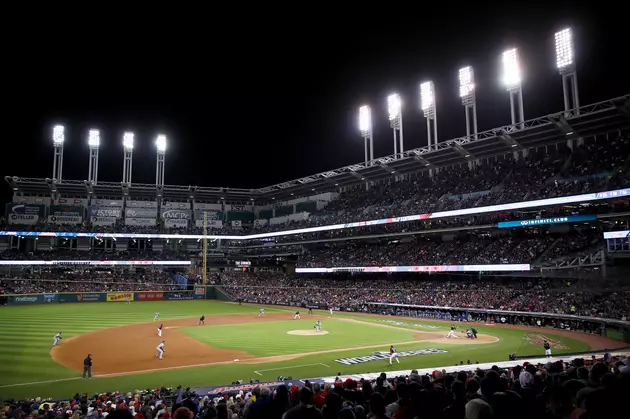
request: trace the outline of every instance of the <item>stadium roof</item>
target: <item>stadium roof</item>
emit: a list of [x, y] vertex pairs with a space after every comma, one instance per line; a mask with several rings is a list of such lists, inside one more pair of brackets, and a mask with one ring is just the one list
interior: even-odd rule
[[88, 196], [113, 198], [127, 196], [137, 199], [151, 199], [213, 201], [219, 200], [269, 202], [273, 200], [281, 201], [335, 190], [369, 181], [385, 180], [390, 177], [459, 164], [472, 160], [502, 155], [513, 151], [555, 144], [572, 139], [577, 140], [603, 134], [630, 129], [630, 94], [583, 107], [576, 110], [561, 112], [526, 121], [521, 124], [504, 126], [479, 133], [442, 142], [431, 148], [427, 146], [372, 160], [368, 164], [360, 163], [258, 189], [251, 189], [166, 185], [159, 187], [153, 184], [124, 184], [120, 182], [99, 182], [93, 185], [86, 181], [69, 180], [55, 181], [51, 179], [25, 178], [6, 176], [5, 179], [14, 192], [18, 194], [48, 196], [55, 194], [72, 197]]

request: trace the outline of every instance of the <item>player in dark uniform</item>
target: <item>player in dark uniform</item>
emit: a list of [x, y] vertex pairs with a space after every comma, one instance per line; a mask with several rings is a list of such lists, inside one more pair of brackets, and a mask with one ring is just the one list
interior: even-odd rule
[[312, 313], [312, 308], [309, 307], [308, 309], [308, 313], [309, 315], [314, 313]]
[[202, 315], [199, 320], [199, 325], [205, 325], [205, 315]]
[[296, 319], [300, 319], [300, 312], [298, 311], [296, 311], [294, 316], [294, 320]]

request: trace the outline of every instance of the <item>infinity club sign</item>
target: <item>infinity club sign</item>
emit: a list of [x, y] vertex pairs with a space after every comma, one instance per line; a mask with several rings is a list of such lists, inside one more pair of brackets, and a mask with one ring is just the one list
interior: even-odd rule
[[617, 190], [579, 195], [496, 205], [482, 207], [405, 216], [349, 223], [273, 232], [247, 235], [206, 235], [150, 234], [118, 233], [82, 233], [60, 232], [36, 232], [0, 231], [0, 236], [67, 237], [130, 238], [143, 239], [205, 239], [250, 240], [317, 232], [404, 222], [455, 217], [539, 207], [550, 206], [610, 199], [630, 198], [630, 188]]
[[2, 260], [0, 262], [0, 266], [42, 266], [65, 265], [78, 265], [101, 266], [171, 266], [189, 266], [193, 263], [190, 261], [107, 261], [85, 260], [55, 260], [51, 261], [33, 260]]
[[373, 273], [412, 272], [497, 272], [528, 271], [532, 270], [530, 264], [490, 264], [488, 265], [455, 265], [413, 266], [394, 266], [372, 267], [348, 267], [316, 268], [296, 268], [294, 273], [329, 273], [344, 272]]

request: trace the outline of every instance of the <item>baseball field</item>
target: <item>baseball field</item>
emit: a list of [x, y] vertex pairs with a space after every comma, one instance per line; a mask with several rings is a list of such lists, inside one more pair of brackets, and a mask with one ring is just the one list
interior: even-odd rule
[[[343, 374], [403, 370], [454, 365], [460, 363], [506, 361], [509, 353], [524, 355], [543, 355], [542, 338], [550, 340], [554, 354], [625, 346], [625, 343], [590, 335], [545, 329], [528, 329], [478, 324], [474, 326], [479, 332], [478, 339], [465, 339], [466, 324], [458, 324], [457, 339], [445, 339], [450, 324], [430, 320], [342, 313], [315, 312], [309, 315], [304, 310], [300, 320], [293, 320], [294, 309], [286, 307], [265, 307], [265, 317], [259, 317], [259, 306], [199, 300], [119, 303], [50, 304], [0, 308], [0, 399], [28, 397], [69, 397], [77, 392], [120, 391], [182, 384], [193, 387], [229, 384], [237, 380], [273, 381], [280, 375], [298, 378], [311, 378]], [[87, 380], [81, 378], [83, 360], [89, 352], [92, 356], [94, 378]], [[400, 355], [400, 363], [390, 366], [386, 353], [391, 345], [395, 345]], [[162, 340], [166, 341], [164, 359], [156, 359], [156, 347]], [[63, 338], [53, 349], [53, 336], [61, 331]], [[316, 333], [314, 324], [321, 319], [323, 330]], [[163, 338], [157, 336], [157, 326], [164, 324]], [[198, 325], [199, 316], [206, 315], [205, 325]], [[160, 313], [161, 321], [153, 321], [155, 311]]]

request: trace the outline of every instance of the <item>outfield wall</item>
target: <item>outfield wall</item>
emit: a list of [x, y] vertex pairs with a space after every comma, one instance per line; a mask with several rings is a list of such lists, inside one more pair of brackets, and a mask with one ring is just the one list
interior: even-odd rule
[[127, 300], [140, 302], [147, 301], [173, 301], [206, 299], [206, 290], [200, 287], [193, 290], [161, 291], [139, 291], [117, 292], [55, 293], [29, 294], [12, 294], [0, 296], [0, 305], [10, 305], [8, 306], [62, 303], [103, 302], [120, 302], [125, 303]]

